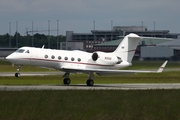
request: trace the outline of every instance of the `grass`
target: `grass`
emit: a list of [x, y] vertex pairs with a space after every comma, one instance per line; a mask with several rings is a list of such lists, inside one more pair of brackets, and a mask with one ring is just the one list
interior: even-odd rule
[[[130, 90], [126, 91], [122, 90], [68, 90], [58, 91], [54, 90], [32, 91], [0, 91], [0, 119], [11, 120], [24, 119], [28, 120], [37, 119], [42, 120], [51, 119], [55, 119], [68, 120], [75, 119], [92, 120], [96, 119], [101, 120], [137, 120], [149, 120], [153, 119], [158, 120], [167, 120], [171, 119], [176, 120], [180, 119], [180, 90], [165, 90]], [[166, 83], [180, 83], [180, 75], [178, 71], [174, 71], [172, 72], [164, 72], [160, 74], [142, 74], [132, 75], [106, 76], [95, 76], [95, 84], [100, 83]], [[62, 84], [62, 75], [49, 75], [47, 76], [22, 76], [18, 78], [12, 77], [0, 77], [0, 85], [4, 84], [7, 85], [24, 85], [55, 84], [57, 85]], [[162, 61], [156, 62], [141, 62], [135, 61], [133, 66], [126, 69], [152, 69], [157, 68], [163, 63]], [[85, 83], [89, 75], [81, 74], [71, 74], [72, 84], [85, 84]], [[0, 61], [0, 72], [14, 72], [17, 67], [12, 67], [9, 62], [4, 61]], [[27, 71], [25, 72], [34, 71], [50, 71], [47, 69], [37, 67], [25, 66], [22, 71]], [[170, 62], [166, 68], [179, 68], [179, 62]]]
[[[159, 74], [155, 73], [147, 74], [139, 74], [133, 75], [135, 74], [125, 75], [107, 76], [95, 76], [95, 84], [102, 84], [120, 83], [180, 83], [180, 76], [179, 71], [173, 71], [171, 72], [164, 72]], [[48, 75], [46, 76], [22, 76], [17, 78], [13, 76], [11, 77], [0, 77], [0, 85], [35, 85], [46, 84], [59, 85], [63, 84], [63, 80], [62, 75]], [[70, 76], [71, 80], [71, 84], [86, 84], [86, 80], [88, 79], [88, 75], [84, 74], [73, 74], [71, 75]]]
[[[95, 84], [102, 83], [110, 84], [111, 83], [180, 83], [180, 75], [178, 71], [173, 71], [171, 72], [164, 72], [160, 74], [143, 74], [131, 75], [133, 74], [127, 75], [105, 76], [95, 76]], [[57, 84], [55, 85], [63, 84], [62, 81], [63, 80], [62, 75], [52, 75], [47, 76], [22, 76], [18, 78], [12, 77], [0, 77], [0, 85], [4, 84], [5, 85], [30, 85], [49, 84]], [[133, 61], [133, 66], [125, 69], [156, 69], [164, 62], [162, 61]], [[71, 84], [85, 84], [88, 77], [89, 76], [85, 74], [81, 74], [75, 75], [77, 74], [71, 74], [70, 79], [71, 77]], [[18, 66], [12, 67], [10, 63], [6, 61], [0, 61], [0, 71], [3, 72], [15, 72]], [[51, 70], [43, 68], [32, 66], [24, 66], [22, 70], [24, 72], [29, 72], [33, 71], [34, 72], [44, 71], [46, 72]], [[169, 62], [166, 68], [178, 68], [180, 63], [180, 62]], [[56, 70], [52, 70], [50, 71], [55, 71]]]
[[66, 120], [77, 119], [92, 120], [96, 119], [101, 120], [109, 120], [116, 119], [123, 120], [121, 119], [132, 120], [136, 119], [139, 120], [149, 120], [153, 119], [160, 120], [165, 120], [174, 119], [172, 120], [180, 119], [180, 90], [145, 90], [147, 91], [139, 90], [131, 90], [127, 91], [119, 90], [83, 90], [85, 91], [79, 90], [68, 90], [64, 91], [28, 91], [14, 92], [8, 91], [10, 92], [0, 91], [0, 119], [12, 120], [15, 119], [37, 119], [41, 120], [48, 119], [57, 119]]

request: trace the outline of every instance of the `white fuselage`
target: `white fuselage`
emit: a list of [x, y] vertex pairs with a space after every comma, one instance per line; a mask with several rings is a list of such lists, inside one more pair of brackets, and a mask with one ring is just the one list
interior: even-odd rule
[[[15, 52], [9, 55], [6, 59], [11, 62], [15, 64], [22, 65], [30, 65], [47, 67], [56, 69], [61, 70], [62, 67], [65, 66], [69, 66], [67, 67], [86, 69], [86, 68], [97, 69], [117, 69], [126, 67], [131, 65], [132, 64], [125, 61], [123, 61], [119, 64], [109, 64], [105, 61], [106, 62], [100, 61], [102, 62], [93, 61], [92, 58], [92, 53], [90, 53], [82, 51], [74, 50], [76, 51], [59, 50], [45, 49], [41, 48], [27, 47], [22, 47]], [[113, 54], [111, 53], [106, 53], [109, 54]]]
[[128, 73], [159, 73], [163, 71], [163, 69], [167, 63], [167, 61], [165, 61], [161, 67], [156, 71], [149, 71], [127, 70], [118, 70], [116, 69], [127, 67], [131, 65], [132, 65], [131, 62], [135, 52], [137, 46], [140, 39], [142, 38], [137, 35], [132, 33], [130, 34], [125, 36], [121, 43], [118, 46], [114, 52], [109, 53], [98, 51], [91, 53], [81, 51], [77, 50], [72, 51], [62, 50], [56, 50], [40, 48], [28, 47], [22, 47], [18, 49], [18, 50], [6, 57], [6, 60], [10, 61], [12, 63], [19, 65], [17, 70], [18, 70], [16, 74], [15, 72], [15, 77], [17, 77], [20, 75], [20, 71], [23, 65], [30, 65], [46, 67], [53, 68], [55, 69], [64, 71], [65, 73], [63, 76], [64, 78], [63, 83], [68, 86], [71, 82], [71, 81], [69, 77], [70, 73], [73, 73], [80, 72], [89, 74], [89, 77], [86, 83], [89, 86], [93, 86], [94, 82], [94, 75], [95, 73], [99, 75], [105, 75], [115, 73], [115, 74]]

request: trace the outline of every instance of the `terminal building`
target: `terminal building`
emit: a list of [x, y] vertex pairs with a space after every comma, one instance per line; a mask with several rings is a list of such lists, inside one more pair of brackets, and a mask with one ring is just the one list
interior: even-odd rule
[[66, 33], [67, 41], [97, 41], [101, 40], [102, 41], [106, 41], [117, 40], [118, 38], [118, 36], [124, 36], [130, 33], [134, 33], [140, 36], [155, 37], [165, 37], [176, 38], [177, 36], [177, 34], [169, 34], [169, 30], [148, 30], [146, 26], [115, 26], [114, 25], [113, 30], [91, 30], [91, 33], [75, 33], [72, 31], [67, 31]]
[[[118, 40], [119, 38], [119, 36], [124, 36], [130, 33], [134, 33], [140, 36], [153, 37], [171, 38], [173, 38], [177, 39], [179, 37], [180, 39], [180, 34], [171, 34], [170, 35], [169, 30], [148, 30], [146, 26], [114, 26], [112, 30], [91, 30], [91, 33], [74, 33], [74, 31], [66, 31], [66, 42], [62, 42], [60, 46], [61, 49], [78, 49], [92, 52], [95, 50], [93, 46], [97, 44], [100, 44], [109, 41]], [[82, 45], [84, 46], [80, 45], [81, 47], [76, 48], [77, 44], [80, 44], [80, 41]], [[101, 49], [99, 49], [103, 51], [105, 50]], [[109, 47], [111, 47], [110, 45]], [[97, 48], [96, 49], [97, 51]]]
[[[121, 41], [122, 39], [119, 38], [119, 36], [124, 36], [130, 33], [134, 33], [140, 36], [151, 37], [170, 38], [176, 39], [180, 39], [180, 34], [173, 34], [168, 30], [150, 30], [145, 26], [114, 26], [112, 30], [91, 30], [91, 33], [75, 33], [72, 31], [67, 31], [66, 34], [66, 42], [61, 43], [60, 49], [68, 49], [72, 50], [77, 49], [86, 51], [90, 52], [99, 51], [110, 52], [114, 51]], [[154, 40], [148, 39], [150, 40], [142, 40], [140, 41], [136, 51], [134, 59], [135, 58], [140, 59], [144, 59], [151, 58], [149, 59], [160, 58], [175, 58], [180, 59], [179, 50], [180, 46], [180, 42], [175, 46], [179, 46], [178, 48], [170, 48], [164, 47], [160, 44], [168, 41], [163, 40]], [[166, 44], [174, 44], [172, 40]], [[156, 51], [152, 51], [153, 48]], [[165, 51], [167, 52], [163, 53], [161, 53]]]

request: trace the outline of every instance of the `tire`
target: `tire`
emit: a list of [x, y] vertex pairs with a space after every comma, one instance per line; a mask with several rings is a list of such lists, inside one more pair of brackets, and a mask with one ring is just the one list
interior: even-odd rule
[[88, 86], [93, 86], [94, 85], [94, 81], [90, 79], [89, 80], [88, 79], [86, 83], [87, 85]]
[[20, 74], [19, 73], [15, 73], [15, 77], [19, 77]]
[[72, 81], [68, 78], [64, 78], [63, 82], [65, 85], [69, 85], [71, 82]]

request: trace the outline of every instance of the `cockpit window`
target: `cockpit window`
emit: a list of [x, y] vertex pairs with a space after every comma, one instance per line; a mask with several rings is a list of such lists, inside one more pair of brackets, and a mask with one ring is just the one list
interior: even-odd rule
[[19, 49], [15, 52], [22, 53], [26, 50], [22, 49]]

